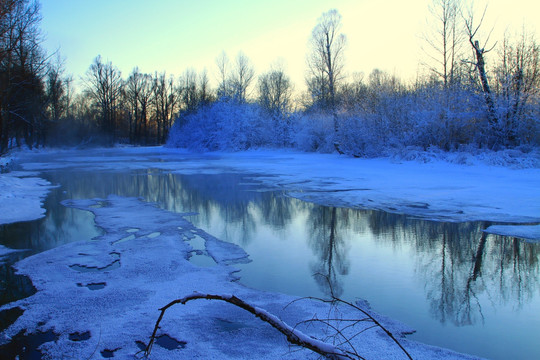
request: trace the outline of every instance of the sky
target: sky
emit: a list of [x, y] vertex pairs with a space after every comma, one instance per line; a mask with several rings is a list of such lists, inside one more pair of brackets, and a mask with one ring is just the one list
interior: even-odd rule
[[[210, 78], [215, 84], [217, 77], [216, 59], [224, 50], [232, 60], [240, 50], [252, 61], [257, 75], [261, 74], [277, 63], [283, 64], [297, 89], [303, 89], [306, 70], [306, 59], [311, 32], [323, 12], [336, 8], [342, 16], [343, 32], [347, 38], [345, 57], [347, 73], [363, 72], [367, 76], [375, 67], [406, 80], [414, 78], [420, 69], [420, 60], [426, 56], [421, 47], [426, 44], [423, 35], [430, 29], [428, 24], [430, 0], [334, 0], [282, 0], [264, 1], [242, 0], [162, 0], [150, 2], [146, 0], [42, 0], [42, 28], [46, 38], [44, 45], [49, 52], [57, 50], [65, 60], [65, 70], [77, 80], [83, 76], [97, 55], [117, 66], [126, 78], [136, 65], [143, 73], [164, 72], [178, 76], [190, 67], [199, 72], [206, 68]], [[492, 39], [500, 39], [505, 30], [519, 32], [525, 26], [540, 38], [540, 3], [532, 0], [477, 0], [477, 6], [488, 3], [488, 12], [485, 21], [486, 29], [494, 28]]]

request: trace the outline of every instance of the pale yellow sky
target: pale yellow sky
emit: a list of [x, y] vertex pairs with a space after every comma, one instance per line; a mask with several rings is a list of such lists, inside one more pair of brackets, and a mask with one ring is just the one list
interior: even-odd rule
[[[198, 71], [207, 68], [211, 79], [215, 79], [217, 70], [214, 60], [224, 49], [232, 60], [240, 50], [252, 60], [257, 74], [265, 73], [275, 61], [283, 62], [298, 91], [303, 89], [309, 37], [321, 14], [335, 7], [342, 16], [343, 32], [347, 37], [346, 67], [347, 73], [364, 72], [367, 76], [375, 67], [408, 80], [414, 78], [418, 72], [420, 60], [426, 57], [421, 49], [423, 33], [429, 29], [427, 24], [429, 0], [334, 0], [285, 0], [263, 1], [241, 0], [206, 0], [192, 1], [163, 0], [152, 2], [141, 0], [96, 0], [91, 2], [67, 0], [47, 0], [42, 2], [43, 28], [47, 36], [46, 47], [49, 51], [60, 47], [60, 52], [66, 59], [66, 70], [77, 79], [84, 73], [98, 54], [120, 68], [126, 78], [136, 65], [144, 72], [164, 71], [177, 76], [190, 67]], [[482, 8], [487, 2], [489, 11], [483, 25], [486, 30], [493, 28], [492, 40], [500, 40], [506, 29], [519, 33], [524, 24], [540, 39], [540, 2], [532, 0], [476, 0], [477, 7]]]

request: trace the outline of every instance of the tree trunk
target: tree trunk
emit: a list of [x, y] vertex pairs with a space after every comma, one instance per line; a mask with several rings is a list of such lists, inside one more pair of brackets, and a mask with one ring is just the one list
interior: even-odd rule
[[475, 51], [476, 61], [477, 59], [476, 65], [479, 75], [485, 100], [488, 110], [488, 118], [491, 126], [495, 126], [497, 122], [494, 103], [492, 96], [485, 69], [485, 61], [483, 56], [484, 52], [484, 49], [481, 49], [477, 40], [473, 43], [471, 39], [471, 44]]

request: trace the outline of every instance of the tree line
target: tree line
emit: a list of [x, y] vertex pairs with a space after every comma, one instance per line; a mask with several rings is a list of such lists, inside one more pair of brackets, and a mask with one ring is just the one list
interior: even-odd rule
[[136, 144], [168, 144], [202, 150], [231, 149], [239, 150], [260, 146], [294, 147], [311, 151], [337, 151], [358, 156], [374, 156], [394, 148], [411, 147], [425, 149], [437, 147], [448, 151], [468, 146], [496, 149], [540, 145], [540, 48], [534, 38], [524, 31], [519, 37], [507, 36], [497, 43], [481, 36], [485, 12], [468, 10], [461, 0], [433, 0], [431, 6], [431, 24], [425, 36], [425, 71], [412, 83], [407, 84], [395, 76], [376, 69], [366, 76], [362, 74], [347, 75], [345, 71], [346, 36], [341, 32], [342, 20], [337, 10], [330, 10], [320, 17], [312, 31], [307, 58], [306, 91], [297, 96], [292, 83], [283, 66], [277, 65], [257, 77], [248, 56], [240, 52], [232, 61], [225, 52], [216, 57], [217, 87], [211, 88], [208, 72], [189, 69], [177, 78], [164, 72], [144, 73], [135, 67], [126, 77], [110, 62], [97, 55], [82, 79], [82, 91], [73, 91], [73, 77], [65, 74], [60, 56], [48, 55], [41, 46], [43, 39], [39, 26], [41, 18], [39, 2], [35, 0], [5, 0], [0, 3], [0, 153], [24, 144], [28, 146], [131, 143]]

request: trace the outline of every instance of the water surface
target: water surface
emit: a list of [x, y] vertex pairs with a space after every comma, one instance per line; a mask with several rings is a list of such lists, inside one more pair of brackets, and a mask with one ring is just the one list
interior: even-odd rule
[[[320, 206], [288, 197], [286, 193], [262, 190], [255, 174], [218, 173], [214, 175], [180, 175], [151, 169], [150, 162], [147, 169], [132, 171], [87, 171], [79, 167], [44, 171], [42, 176], [59, 187], [52, 190], [46, 201], [47, 217], [36, 221], [0, 226], [0, 243], [10, 248], [31, 249], [5, 259], [2, 274], [14, 279], [6, 285], [4, 293], [28, 292], [28, 282], [8, 276], [9, 264], [24, 256], [58, 246], [71, 241], [88, 240], [101, 234], [101, 230], [95, 226], [91, 213], [62, 206], [59, 202], [65, 199], [104, 198], [110, 194], [143, 198], [173, 212], [198, 212], [189, 218], [196, 226], [217, 237], [241, 245], [254, 261], [241, 266], [241, 282], [250, 287], [300, 296], [328, 296], [332, 294], [347, 300], [366, 299], [377, 312], [402, 321], [418, 331], [410, 337], [420, 341], [494, 359], [527, 359], [540, 358], [540, 350], [537, 341], [540, 326], [539, 245], [514, 238], [491, 235], [482, 232], [489, 224], [480, 222], [460, 223], [445, 223], [421, 220], [385, 212]], [[212, 266], [211, 262], [201, 262], [201, 266]]]

